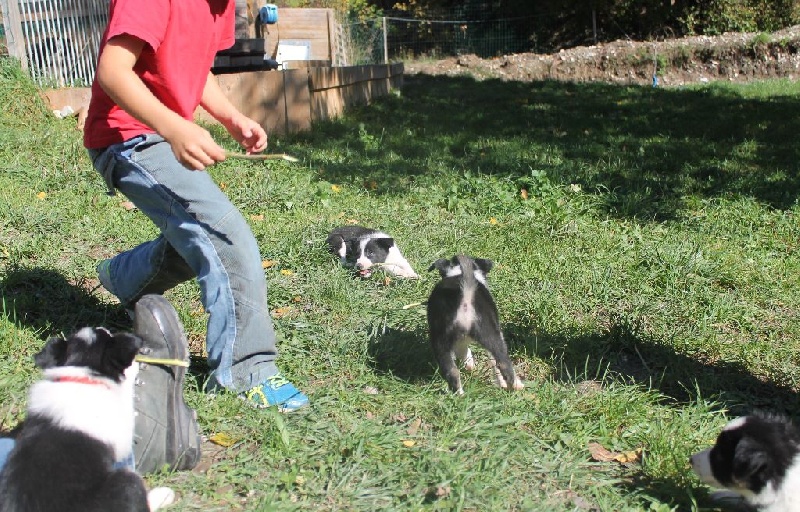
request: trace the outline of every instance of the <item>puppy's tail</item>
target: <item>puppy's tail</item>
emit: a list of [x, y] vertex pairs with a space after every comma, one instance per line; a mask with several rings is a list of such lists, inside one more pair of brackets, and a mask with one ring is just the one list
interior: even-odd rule
[[471, 302], [475, 291], [477, 282], [474, 273], [473, 261], [469, 257], [462, 255], [457, 255], [456, 257], [461, 269], [463, 278], [461, 282], [462, 291], [464, 296], [467, 301]]

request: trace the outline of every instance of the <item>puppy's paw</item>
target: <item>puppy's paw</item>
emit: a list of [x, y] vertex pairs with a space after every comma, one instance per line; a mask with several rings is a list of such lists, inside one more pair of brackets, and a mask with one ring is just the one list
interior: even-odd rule
[[521, 390], [525, 387], [523, 382], [517, 377], [514, 382], [513, 385], [513, 389], [516, 390]]
[[466, 355], [464, 358], [463, 364], [465, 369], [469, 371], [473, 371], [475, 368], [475, 360], [473, 355], [470, 349], [467, 349]]
[[175, 500], [175, 492], [171, 489], [167, 487], [158, 487], [149, 491], [147, 499], [149, 508], [151, 512], [155, 511], [172, 504]]

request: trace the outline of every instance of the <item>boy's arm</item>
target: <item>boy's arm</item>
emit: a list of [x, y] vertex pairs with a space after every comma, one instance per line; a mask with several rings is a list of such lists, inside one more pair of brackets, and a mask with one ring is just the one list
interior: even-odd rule
[[232, 137], [236, 140], [250, 153], [263, 151], [267, 145], [267, 134], [261, 125], [243, 114], [229, 101], [220, 88], [215, 76], [209, 72], [201, 99], [201, 106], [225, 127]]
[[187, 168], [201, 170], [208, 166], [225, 159], [225, 152], [213, 139], [208, 131], [190, 121], [186, 120], [163, 104], [146, 86], [133, 69], [145, 44], [142, 40], [132, 36], [121, 35], [112, 38], [107, 43], [98, 61], [97, 72], [98, 83], [115, 103], [135, 118], [153, 129], [169, 142], [176, 157]]

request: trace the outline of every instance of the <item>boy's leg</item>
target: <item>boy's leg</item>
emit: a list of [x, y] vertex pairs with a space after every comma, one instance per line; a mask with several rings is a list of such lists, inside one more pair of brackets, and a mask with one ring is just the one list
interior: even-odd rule
[[[207, 172], [186, 170], [175, 158], [170, 147], [160, 136], [152, 135], [116, 160], [113, 184], [159, 227], [164, 240], [197, 277], [204, 306], [209, 315], [207, 334], [208, 359], [216, 384], [241, 393], [272, 379], [273, 385], [283, 389], [278, 395], [280, 401], [291, 401], [295, 395], [300, 402], [307, 403], [307, 398], [289, 383], [277, 379], [275, 336], [266, 301], [266, 286], [259, 249], [246, 220], [214, 182]], [[154, 279], [164, 274], [158, 263], [159, 240], [138, 247], [113, 259], [110, 264], [110, 288], [122, 301], [135, 299], [134, 290], [157, 289]], [[123, 281], [137, 284], [122, 292]], [[173, 276], [180, 264], [170, 263]], [[168, 248], [162, 254], [170, 262]]]
[[13, 448], [15, 444], [15, 439], [7, 437], [2, 437], [0, 440], [0, 472], [1, 472], [7, 461], [9, 455]]

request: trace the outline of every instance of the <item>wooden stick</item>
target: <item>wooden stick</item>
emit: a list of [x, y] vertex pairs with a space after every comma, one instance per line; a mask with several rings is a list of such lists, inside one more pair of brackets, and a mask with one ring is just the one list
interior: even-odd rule
[[242, 159], [247, 160], [276, 160], [281, 159], [290, 162], [297, 162], [300, 160], [285, 153], [277, 154], [248, 154], [226, 151], [226, 158]]

